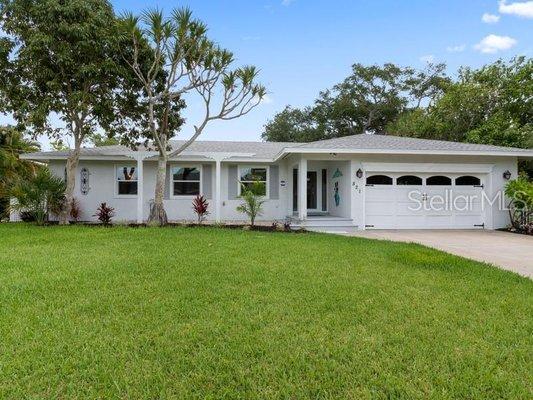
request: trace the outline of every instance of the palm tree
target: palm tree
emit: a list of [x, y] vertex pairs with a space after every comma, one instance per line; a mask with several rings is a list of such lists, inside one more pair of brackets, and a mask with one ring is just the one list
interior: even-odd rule
[[60, 178], [52, 174], [48, 168], [44, 167], [38, 170], [36, 174], [28, 179], [21, 179], [10, 188], [9, 195], [17, 201], [9, 207], [16, 211], [28, 213], [39, 225], [45, 224], [48, 220], [50, 214], [57, 215], [65, 208], [65, 182]]
[[15, 183], [34, 175], [39, 167], [39, 165], [32, 162], [20, 159], [19, 156], [24, 153], [38, 151], [40, 148], [37, 142], [26, 139], [23, 133], [12, 127], [8, 126], [0, 126], [0, 217], [5, 211], [9, 202], [7, 195], [10, 189]]

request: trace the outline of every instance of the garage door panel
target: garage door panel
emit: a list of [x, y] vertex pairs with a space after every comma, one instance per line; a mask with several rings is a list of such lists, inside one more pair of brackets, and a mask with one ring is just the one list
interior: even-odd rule
[[425, 221], [426, 219], [425, 215], [408, 216], [406, 215], [397, 215], [396, 222], [397, 226], [393, 227], [396, 229], [419, 229], [425, 225]]
[[423, 196], [423, 192], [419, 187], [405, 190], [407, 189], [403, 188], [397, 190], [396, 193], [396, 197], [397, 201], [412, 202], [414, 201], [412, 200], [419, 200], [421, 201]]
[[367, 215], [384, 215], [391, 216], [395, 214], [395, 204], [391, 202], [373, 202], [366, 205], [366, 211]]
[[373, 187], [368, 187], [367, 186], [366, 191], [367, 200], [372, 201], [394, 201], [394, 198], [390, 198], [391, 189], [389, 187], [388, 189], [384, 189]]
[[[447, 177], [454, 183], [457, 176], [453, 174], [434, 174], [406, 173], [402, 175], [413, 175], [424, 178], [423, 185], [397, 185], [395, 179], [393, 185], [387, 185], [367, 186], [365, 193], [366, 223], [376, 229], [471, 229], [475, 226], [483, 224], [482, 187], [459, 185], [426, 185], [427, 178], [436, 175]], [[439, 180], [446, 181], [445, 177]]]
[[433, 216], [438, 217], [447, 216], [451, 217], [453, 214], [451, 210], [441, 209], [431, 209], [433, 210], [428, 210], [426, 211], [426, 215], [429, 217]]
[[465, 215], [457, 216], [456, 214], [456, 217], [454, 221], [454, 227], [456, 227], [460, 229], [472, 229], [483, 224], [483, 219], [481, 216], [477, 215]]
[[426, 225], [428, 229], [445, 229], [453, 227], [453, 218], [451, 214], [431, 214], [426, 216]]
[[365, 223], [368, 227], [376, 229], [394, 229], [396, 228], [395, 223], [395, 218], [390, 216], [368, 216]]
[[425, 211], [424, 211], [423, 207], [418, 205], [418, 204], [411, 202], [398, 202], [396, 208], [397, 215], [423, 215], [427, 212]]

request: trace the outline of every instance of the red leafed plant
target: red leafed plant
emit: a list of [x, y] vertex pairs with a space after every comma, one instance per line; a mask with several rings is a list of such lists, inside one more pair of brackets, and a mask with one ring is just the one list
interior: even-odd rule
[[197, 195], [193, 200], [193, 207], [192, 207], [195, 213], [197, 214], [198, 222], [200, 224], [204, 221], [206, 217], [209, 213], [208, 208], [209, 204], [206, 199], [202, 196], [201, 195]]
[[102, 224], [107, 226], [111, 224], [112, 218], [115, 215], [113, 207], [108, 206], [106, 202], [105, 202], [100, 204], [100, 205], [97, 209], [96, 214], [94, 214]]

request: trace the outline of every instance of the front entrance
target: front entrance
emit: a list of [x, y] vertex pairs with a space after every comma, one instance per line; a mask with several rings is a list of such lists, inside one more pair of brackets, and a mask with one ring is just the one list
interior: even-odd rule
[[307, 210], [317, 210], [317, 171], [307, 171]]
[[[310, 211], [318, 211], [318, 197], [319, 193], [318, 188], [319, 188], [318, 175], [317, 171], [309, 170], [307, 173], [307, 209]], [[298, 170], [293, 168], [293, 211], [297, 211], [298, 199]], [[327, 193], [325, 177], [326, 175], [326, 170], [324, 169], [322, 174], [321, 185], [322, 183], [321, 191], [322, 205], [321, 210], [326, 212], [326, 197]]]

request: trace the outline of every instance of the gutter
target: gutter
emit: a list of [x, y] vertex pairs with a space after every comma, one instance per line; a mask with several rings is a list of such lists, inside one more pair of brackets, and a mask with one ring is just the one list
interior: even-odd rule
[[463, 151], [459, 150], [455, 151], [445, 150], [396, 150], [374, 149], [356, 149], [334, 148], [328, 149], [306, 148], [284, 148], [274, 157], [274, 161], [277, 161], [285, 156], [289, 154], [366, 154], [379, 154], [418, 155], [445, 155], [456, 156], [460, 155], [469, 156], [485, 156], [533, 158], [533, 150], [529, 151], [523, 151], [491, 152], [475, 150], [477, 151]]

